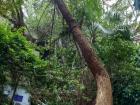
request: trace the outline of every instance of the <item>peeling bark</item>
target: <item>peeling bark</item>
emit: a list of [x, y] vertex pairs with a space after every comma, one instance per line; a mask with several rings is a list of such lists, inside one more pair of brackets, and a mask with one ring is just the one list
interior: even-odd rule
[[70, 27], [72, 34], [73, 32], [73, 37], [75, 41], [78, 45], [79, 46], [83, 56], [88, 66], [94, 77], [96, 81], [97, 87], [97, 95], [95, 101], [96, 102], [92, 102], [91, 105], [112, 105], [112, 91], [110, 79], [108, 73], [107, 74], [106, 70], [103, 65], [100, 61], [96, 55], [95, 51], [92, 48], [90, 44], [84, 36], [80, 29], [80, 28], [75, 21], [75, 20], [70, 13], [65, 4], [63, 0], [54, 0], [54, 2], [58, 7], [60, 11], [61, 12], [63, 17], [69, 26], [69, 29]]

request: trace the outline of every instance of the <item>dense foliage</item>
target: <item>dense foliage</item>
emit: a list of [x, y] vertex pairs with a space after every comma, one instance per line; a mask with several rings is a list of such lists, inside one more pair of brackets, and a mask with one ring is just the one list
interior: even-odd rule
[[[1, 0], [0, 13], [0, 77], [0, 104], [4, 105], [4, 103], [8, 105], [11, 99], [6, 100], [3, 96], [3, 86], [8, 84], [14, 87], [18, 86], [25, 87], [31, 95], [31, 101], [33, 105], [41, 105], [45, 104], [50, 105], [85, 105], [95, 98], [96, 94], [96, 88], [95, 81], [88, 69], [86, 64], [77, 45], [74, 41], [69, 29], [55, 4], [50, 0], [5, 0]], [[140, 49], [139, 41], [134, 42], [135, 36], [139, 35], [139, 13], [133, 9], [132, 2], [126, 3], [126, 0], [119, 0], [113, 4], [109, 4], [103, 0], [103, 2], [100, 0], [64, 0], [68, 8], [78, 23], [78, 24], [85, 34], [86, 37], [96, 51], [96, 52], [107, 69], [111, 79], [113, 90], [113, 100], [114, 105], [140, 105]]]

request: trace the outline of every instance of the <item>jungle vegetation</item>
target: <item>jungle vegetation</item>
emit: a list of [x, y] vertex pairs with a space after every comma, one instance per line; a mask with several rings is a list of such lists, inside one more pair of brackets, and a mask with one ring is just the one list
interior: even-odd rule
[[[13, 105], [13, 100], [16, 90], [19, 86], [26, 88], [31, 95], [31, 105], [140, 105], [140, 44], [140, 11], [135, 7], [136, 1], [134, 6], [134, 0], [71, 0], [0, 0], [0, 105]], [[12, 98], [5, 99], [3, 95], [4, 85], [11, 85], [14, 89]]]

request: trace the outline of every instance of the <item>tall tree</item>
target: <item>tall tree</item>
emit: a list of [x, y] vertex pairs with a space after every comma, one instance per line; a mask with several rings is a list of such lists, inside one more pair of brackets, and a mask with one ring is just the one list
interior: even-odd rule
[[91, 105], [112, 105], [112, 91], [110, 79], [108, 73], [107, 74], [106, 70], [99, 60], [95, 53], [94, 48], [93, 50], [90, 44], [84, 36], [80, 29], [80, 28], [77, 24], [75, 20], [70, 13], [65, 4], [63, 0], [54, 0], [54, 2], [58, 7], [63, 16], [63, 17], [69, 26], [70, 29], [73, 35], [73, 37], [75, 41], [78, 45], [79, 46], [83, 56], [86, 62], [94, 77], [96, 81], [97, 87], [97, 93], [96, 100], [92, 102], [91, 101]]

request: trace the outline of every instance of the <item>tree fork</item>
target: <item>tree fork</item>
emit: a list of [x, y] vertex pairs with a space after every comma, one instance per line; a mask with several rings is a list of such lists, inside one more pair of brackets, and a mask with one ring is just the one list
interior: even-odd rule
[[92, 48], [90, 44], [84, 36], [80, 29], [80, 28], [77, 24], [75, 20], [70, 13], [65, 4], [63, 0], [54, 0], [55, 5], [56, 4], [60, 11], [63, 17], [69, 26], [73, 35], [73, 37], [75, 41], [78, 45], [79, 46], [83, 56], [88, 66], [94, 77], [96, 81], [97, 89], [97, 93], [96, 97], [95, 102], [92, 102], [91, 105], [112, 105], [112, 90], [111, 85], [110, 78], [103, 65], [100, 61], [96, 55], [95, 51]]

